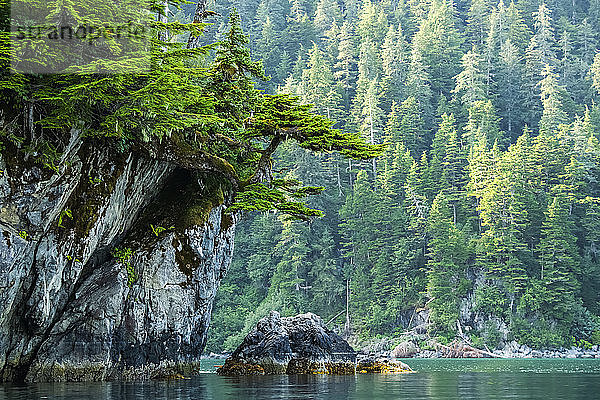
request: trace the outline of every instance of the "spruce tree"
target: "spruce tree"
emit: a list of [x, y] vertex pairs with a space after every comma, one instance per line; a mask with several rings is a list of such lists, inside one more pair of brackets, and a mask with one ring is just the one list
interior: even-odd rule
[[339, 44], [337, 60], [334, 76], [341, 87], [343, 91], [343, 100], [347, 111], [350, 107], [350, 99], [354, 96], [355, 84], [358, 73], [355, 38], [353, 33], [353, 29], [349, 22], [345, 21], [341, 28], [339, 36]]
[[490, 10], [493, 3], [489, 0], [471, 0], [467, 20], [467, 31], [473, 44], [479, 47], [483, 45], [485, 39], [488, 31], [489, 18]]
[[522, 131], [522, 118], [524, 111], [522, 107], [524, 96], [522, 89], [523, 85], [523, 81], [522, 70], [523, 72], [522, 57], [518, 48], [508, 38], [501, 46], [499, 57], [499, 65], [497, 78], [499, 114], [502, 118], [502, 123], [509, 137], [515, 138], [517, 133]]
[[482, 62], [480, 56], [473, 50], [471, 50], [462, 57], [462, 72], [455, 77], [457, 83], [452, 93], [459, 95], [463, 105], [467, 110], [475, 104], [475, 103], [486, 99], [486, 83], [485, 76], [482, 71]]
[[597, 54], [594, 59], [594, 61], [591, 67], [591, 73], [593, 84], [594, 90], [595, 88], [598, 93], [600, 93], [600, 54]]
[[406, 85], [407, 91], [418, 103], [424, 119], [427, 125], [433, 118], [433, 94], [430, 76], [427, 67], [423, 62], [423, 51], [420, 46], [413, 42], [413, 47], [411, 55], [411, 62], [409, 68], [409, 72]]
[[527, 121], [529, 125], [534, 126], [541, 113], [541, 106], [539, 101], [540, 89], [538, 84], [543, 77], [542, 74], [547, 65], [555, 67], [558, 62], [555, 49], [556, 43], [552, 21], [551, 12], [543, 2], [539, 7], [538, 11], [534, 13], [535, 27], [535, 33], [531, 39], [528, 47], [526, 51], [526, 66], [525, 73], [527, 80], [527, 88], [528, 92], [525, 101], [526, 106], [529, 110]]
[[406, 148], [410, 150], [414, 158], [418, 157], [425, 149], [425, 137], [426, 131], [417, 100], [413, 97], [408, 97], [402, 104], [393, 106], [386, 128], [387, 140], [392, 143], [402, 143]]
[[390, 25], [382, 46], [382, 61], [383, 77], [382, 81], [383, 95], [383, 108], [390, 111], [392, 102], [401, 100], [405, 91], [404, 86], [406, 82], [409, 63], [409, 47], [400, 24], [397, 29]]
[[318, 113], [326, 116], [335, 121], [341, 114], [341, 95], [337, 92], [331, 68], [327, 63], [325, 58], [322, 52], [315, 43], [312, 48], [308, 53], [308, 63], [307, 68], [302, 71], [302, 80], [300, 84], [300, 90], [302, 94], [303, 101], [315, 105], [315, 109]]
[[466, 162], [463, 156], [463, 152], [460, 146], [458, 134], [456, 129], [453, 125], [452, 117], [448, 117], [445, 123], [445, 129], [447, 129], [446, 138], [447, 139], [443, 161], [443, 165], [442, 182], [444, 182], [446, 200], [453, 211], [453, 222], [456, 226], [457, 221], [459, 204], [463, 198], [463, 192], [465, 181], [464, 169]]
[[338, 2], [335, 0], [319, 0], [317, 4], [314, 19], [314, 25], [322, 35], [331, 28], [333, 24], [340, 23], [342, 19], [342, 14]]
[[466, 265], [470, 252], [463, 234], [453, 223], [453, 216], [446, 197], [441, 191], [434, 200], [431, 209], [427, 230], [431, 238], [429, 242], [429, 251], [427, 293], [430, 298], [431, 319], [439, 330], [439, 334], [447, 338], [453, 338], [457, 328], [457, 321], [459, 317], [459, 303], [466, 280], [464, 274]]
[[543, 78], [539, 85], [540, 85], [540, 94], [543, 107], [542, 117], [539, 124], [541, 133], [553, 133], [558, 127], [561, 124], [568, 123], [568, 116], [564, 109], [562, 101], [564, 89], [558, 84], [558, 75], [554, 73], [552, 68], [550, 65], [546, 65], [543, 72]]
[[440, 0], [433, 0], [426, 19], [422, 21], [413, 39], [413, 52], [416, 48], [420, 55], [420, 60], [428, 69], [431, 78], [431, 87], [434, 93], [448, 95], [454, 87], [453, 79], [459, 72], [459, 63], [462, 53], [460, 49], [463, 43], [464, 39], [455, 16], [456, 11], [453, 3]]
[[540, 278], [546, 289], [546, 296], [541, 300], [544, 305], [544, 311], [551, 317], [558, 318], [565, 322], [573, 318], [569, 316], [575, 302], [574, 295], [578, 287], [576, 276], [580, 268], [576, 244], [576, 237], [572, 234], [573, 222], [569, 217], [568, 204], [562, 196], [555, 196], [548, 207], [542, 229], [542, 239], [539, 246], [540, 256]]
[[500, 129], [500, 121], [492, 102], [488, 100], [475, 102], [472, 107], [468, 110], [469, 115], [467, 124], [463, 136], [465, 139], [467, 145], [471, 145], [479, 140], [482, 136], [486, 138], [487, 142], [491, 145], [495, 144], [502, 145], [504, 144], [503, 134]]

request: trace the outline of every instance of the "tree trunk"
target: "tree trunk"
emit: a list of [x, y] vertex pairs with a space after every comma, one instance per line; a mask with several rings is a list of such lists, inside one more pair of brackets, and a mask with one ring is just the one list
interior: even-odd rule
[[[206, 16], [206, 6], [207, 0], [198, 0], [194, 16], [193, 23], [202, 23]], [[187, 48], [191, 49], [200, 47], [200, 36], [194, 36], [190, 34], [188, 41]]]

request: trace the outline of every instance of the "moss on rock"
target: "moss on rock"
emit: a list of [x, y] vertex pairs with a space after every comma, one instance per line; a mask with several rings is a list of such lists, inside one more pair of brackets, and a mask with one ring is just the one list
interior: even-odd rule
[[393, 374], [406, 373], [410, 373], [414, 371], [411, 368], [403, 362], [390, 360], [374, 360], [369, 359], [365, 360], [362, 360], [357, 363], [356, 370], [359, 373], [389, 373]]
[[265, 371], [263, 367], [259, 365], [255, 364], [249, 364], [227, 359], [225, 364], [217, 369], [217, 374], [224, 376], [236, 376], [259, 375], [265, 375]]
[[342, 361], [338, 362], [325, 362], [313, 361], [306, 358], [294, 358], [288, 362], [287, 368], [285, 373], [289, 375], [298, 374], [321, 374], [344, 375], [350, 375], [355, 374], [356, 371], [354, 362], [346, 362]]

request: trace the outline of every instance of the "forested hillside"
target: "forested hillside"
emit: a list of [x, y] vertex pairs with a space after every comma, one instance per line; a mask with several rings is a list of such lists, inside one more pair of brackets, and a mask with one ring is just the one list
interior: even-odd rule
[[[446, 341], [465, 329], [472, 342], [496, 347], [503, 330], [519, 342], [541, 347], [600, 342], [600, 140], [600, 0], [521, 0], [517, 2], [488, 0], [382, 0], [248, 0], [216, 2], [212, 8], [224, 16], [214, 18], [208, 37], [219, 38], [231, 6], [239, 9], [254, 57], [262, 58], [269, 81], [260, 85], [263, 89], [295, 94], [338, 123], [335, 127], [357, 132], [373, 143], [387, 145], [386, 154], [371, 162], [344, 161], [338, 155], [307, 156], [305, 151], [283, 146], [278, 152], [281, 178], [298, 178], [306, 184], [327, 187], [325, 194], [311, 203], [326, 215], [309, 223], [292, 222], [273, 213], [254, 214], [243, 223], [237, 234], [235, 260], [219, 292], [208, 350], [232, 349], [252, 323], [273, 308], [285, 315], [314, 311], [343, 329], [347, 322], [352, 333], [364, 337], [391, 336], [408, 328], [415, 309], [429, 309], [430, 334]], [[186, 7], [176, 17], [189, 18]]]

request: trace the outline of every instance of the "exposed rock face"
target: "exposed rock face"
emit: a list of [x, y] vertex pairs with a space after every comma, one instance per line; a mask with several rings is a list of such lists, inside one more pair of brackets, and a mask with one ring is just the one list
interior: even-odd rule
[[[224, 213], [227, 196], [209, 175], [181, 168], [174, 163], [152, 160], [132, 153], [116, 156], [113, 149], [89, 147], [74, 134], [63, 156], [59, 173], [51, 173], [30, 162], [18, 160], [16, 155], [0, 157], [0, 305], [0, 381], [23, 381], [90, 380], [147, 378], [191, 367], [198, 361], [205, 344], [212, 304], [217, 288], [231, 261], [236, 219]], [[115, 248], [131, 249], [130, 255], [114, 258]]]
[[406, 341], [397, 345], [391, 352], [391, 356], [395, 358], [408, 358], [412, 357], [420, 351], [419, 347], [415, 343], [411, 341]]
[[475, 348], [467, 344], [455, 340], [455, 341], [446, 346], [439, 344], [438, 345], [439, 350], [443, 358], [487, 358], [493, 355], [493, 354]]
[[216, 372], [222, 375], [277, 374], [298, 374], [321, 373], [342, 374], [355, 373], [356, 353], [345, 340], [331, 330], [327, 329], [320, 317], [312, 313], [302, 314], [295, 317], [281, 318], [278, 312], [272, 311], [270, 315], [260, 320], [255, 329], [248, 334], [242, 343], [226, 361], [225, 365]]

